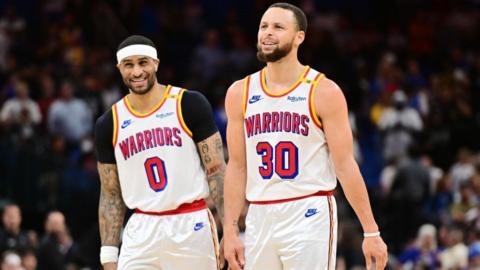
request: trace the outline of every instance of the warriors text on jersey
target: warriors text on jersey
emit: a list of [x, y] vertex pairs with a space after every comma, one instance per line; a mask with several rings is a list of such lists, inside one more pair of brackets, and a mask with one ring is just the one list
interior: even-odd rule
[[113, 142], [123, 199], [129, 208], [135, 208], [145, 211], [163, 211], [177, 208], [181, 204], [195, 201], [208, 197], [208, 187], [205, 175], [191, 132], [185, 124], [182, 116], [180, 103], [184, 90], [176, 87], [167, 86], [164, 97], [157, 107], [147, 114], [140, 114], [132, 109], [126, 97], [115, 104], [112, 109], [114, 120], [114, 135]]
[[322, 91], [314, 86], [325, 76], [307, 66], [301, 77], [293, 86], [278, 94], [273, 93], [267, 88], [265, 80], [265, 69], [248, 76], [245, 80], [244, 99], [244, 126], [246, 142], [247, 178], [246, 196], [249, 201], [279, 200], [309, 195], [321, 190], [333, 190], [336, 185], [336, 178], [333, 165], [320, 121], [316, 115], [313, 101], [314, 91]]

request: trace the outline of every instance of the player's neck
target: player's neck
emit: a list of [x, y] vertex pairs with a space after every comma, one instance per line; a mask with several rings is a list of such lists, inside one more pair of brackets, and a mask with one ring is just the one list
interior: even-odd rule
[[277, 90], [281, 91], [281, 90], [289, 87], [294, 84], [305, 71], [305, 66], [301, 64], [298, 60], [296, 56], [292, 57], [287, 56], [276, 62], [268, 62], [265, 71], [266, 85], [273, 91]]
[[148, 93], [141, 95], [136, 94], [132, 92], [127, 96], [129, 102], [132, 107], [136, 112], [141, 113], [145, 113], [149, 112], [160, 103], [161, 99], [162, 100], [166, 90], [166, 86], [159, 84], [157, 81], [152, 88]]

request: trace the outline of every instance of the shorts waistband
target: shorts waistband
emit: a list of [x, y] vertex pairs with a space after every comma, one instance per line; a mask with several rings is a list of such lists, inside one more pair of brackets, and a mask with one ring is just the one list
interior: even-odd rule
[[272, 204], [283, 203], [298, 200], [310, 197], [319, 196], [329, 196], [333, 195], [333, 190], [329, 190], [331, 191], [319, 191], [313, 194], [302, 196], [292, 198], [280, 199], [276, 200], [256, 201], [250, 201], [250, 204], [260, 204], [258, 205]]
[[181, 204], [178, 208], [170, 210], [162, 211], [158, 212], [150, 211], [143, 211], [137, 208], [134, 209], [134, 213], [140, 214], [153, 215], [159, 216], [168, 215], [173, 215], [187, 213], [198, 211], [204, 209], [208, 208], [207, 207], [206, 201], [204, 199], [200, 199], [195, 201], [191, 203], [187, 203]]

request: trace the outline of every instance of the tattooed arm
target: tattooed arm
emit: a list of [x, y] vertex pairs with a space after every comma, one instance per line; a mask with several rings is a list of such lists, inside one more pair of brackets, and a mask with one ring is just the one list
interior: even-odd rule
[[122, 198], [117, 168], [117, 164], [107, 164], [98, 162], [98, 168], [101, 184], [101, 189], [99, 205], [99, 226], [102, 246], [111, 246], [118, 247], [120, 243], [120, 236], [126, 211], [126, 207]]
[[216, 208], [221, 220], [223, 220], [224, 212], [223, 203], [224, 205], [223, 188], [223, 180], [225, 173], [225, 163], [223, 151], [223, 146], [221, 137], [218, 131], [206, 139], [201, 141], [197, 143], [198, 150], [206, 172], [209, 187], [211, 196], [215, 204]]

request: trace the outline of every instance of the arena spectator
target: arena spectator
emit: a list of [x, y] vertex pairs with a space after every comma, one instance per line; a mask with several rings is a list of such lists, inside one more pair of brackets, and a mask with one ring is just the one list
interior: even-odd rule
[[0, 231], [0, 254], [7, 250], [14, 250], [18, 252], [28, 248], [31, 248], [35, 245], [30, 240], [27, 232], [23, 231], [21, 228], [22, 218], [21, 211], [18, 205], [14, 204], [8, 204], [3, 207], [2, 221], [3, 227]]
[[73, 86], [70, 82], [64, 81], [61, 86], [59, 99], [54, 101], [49, 110], [48, 123], [50, 134], [63, 136], [69, 143], [78, 144], [82, 139], [91, 134], [93, 126], [93, 116], [90, 109], [84, 101], [75, 97]]
[[437, 268], [439, 263], [437, 258], [439, 250], [437, 243], [437, 231], [433, 224], [424, 224], [419, 228], [418, 232], [417, 237], [412, 245], [408, 247], [400, 254], [398, 258], [400, 263], [404, 269], [433, 269]]
[[64, 215], [58, 211], [53, 211], [48, 214], [45, 223], [45, 234], [40, 243], [38, 251], [38, 270], [63, 270], [69, 265], [75, 265], [79, 257], [77, 244], [76, 244], [71, 236], [66, 224]]
[[11, 251], [5, 251], [7, 252], [3, 253], [1, 265], [1, 270], [24, 270], [22, 267], [21, 263], [21, 259], [19, 255], [15, 252]]
[[24, 82], [20, 81], [15, 84], [15, 96], [5, 102], [0, 112], [0, 120], [5, 127], [11, 129], [12, 134], [15, 134], [22, 139], [28, 139], [35, 135], [35, 131], [36, 125], [40, 124], [41, 119], [41, 115], [39, 107], [37, 103], [29, 97], [29, 90], [28, 85]]

